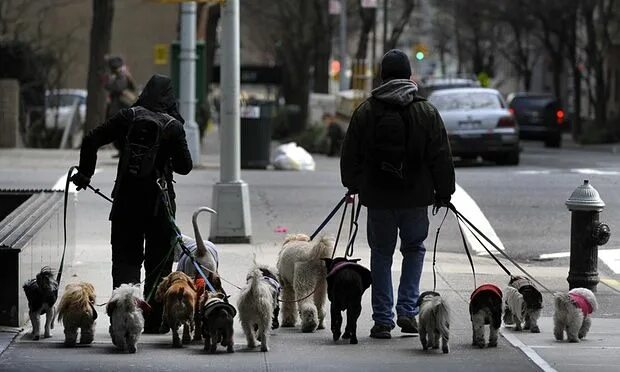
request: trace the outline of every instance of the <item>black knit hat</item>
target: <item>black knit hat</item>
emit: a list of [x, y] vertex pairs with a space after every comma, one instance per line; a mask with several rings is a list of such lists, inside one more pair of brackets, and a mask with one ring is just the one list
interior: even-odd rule
[[409, 79], [411, 76], [411, 67], [408, 56], [400, 50], [396, 49], [392, 49], [383, 56], [381, 63], [381, 80], [386, 81], [396, 79]]

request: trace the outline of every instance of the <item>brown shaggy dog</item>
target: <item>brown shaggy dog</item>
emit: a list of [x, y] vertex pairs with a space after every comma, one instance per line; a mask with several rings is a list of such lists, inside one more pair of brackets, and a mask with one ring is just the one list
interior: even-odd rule
[[63, 323], [65, 336], [65, 346], [75, 346], [77, 338], [78, 329], [80, 329], [80, 344], [90, 344], [94, 340], [95, 322], [97, 315], [94, 305], [96, 297], [93, 285], [85, 282], [67, 284], [59, 305], [58, 312], [58, 321]]
[[162, 328], [169, 326], [172, 331], [173, 337], [173, 347], [182, 347], [178, 332], [178, 326], [183, 325], [183, 343], [188, 343], [192, 340], [190, 334], [193, 330], [194, 326], [194, 312], [196, 301], [196, 289], [192, 279], [185, 273], [178, 271], [172, 273], [165, 277], [159, 285], [156, 292], [156, 300], [164, 303], [164, 310], [162, 322]]

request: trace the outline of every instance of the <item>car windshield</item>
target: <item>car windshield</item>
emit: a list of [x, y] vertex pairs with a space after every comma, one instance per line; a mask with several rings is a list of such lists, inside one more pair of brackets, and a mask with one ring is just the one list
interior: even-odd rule
[[51, 94], [46, 97], [47, 101], [47, 107], [60, 107], [69, 106], [73, 105], [77, 98], [81, 103], [82, 100], [80, 96], [68, 94]]
[[516, 110], [514, 111], [533, 110], [539, 110], [545, 108], [549, 105], [553, 103], [554, 99], [550, 97], [523, 97], [521, 98], [517, 98], [513, 99], [510, 106]]
[[491, 109], [502, 108], [503, 105], [498, 95], [490, 92], [472, 92], [465, 91], [461, 92], [445, 94], [431, 95], [430, 100], [436, 107], [440, 111], [468, 110], [481, 109]]

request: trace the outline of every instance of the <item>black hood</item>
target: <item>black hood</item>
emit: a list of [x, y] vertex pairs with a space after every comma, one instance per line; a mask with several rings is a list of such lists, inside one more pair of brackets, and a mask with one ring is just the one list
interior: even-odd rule
[[178, 111], [176, 98], [173, 93], [172, 83], [169, 77], [156, 74], [150, 78], [135, 104], [132, 106], [141, 106], [151, 111], [158, 112], [163, 112], [169, 114], [184, 124], [184, 120]]

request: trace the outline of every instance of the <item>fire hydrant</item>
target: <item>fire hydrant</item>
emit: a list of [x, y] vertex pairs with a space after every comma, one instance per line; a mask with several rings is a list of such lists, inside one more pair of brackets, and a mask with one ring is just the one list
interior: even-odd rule
[[583, 287], [595, 291], [599, 282], [598, 267], [598, 246], [606, 244], [610, 237], [610, 229], [608, 225], [599, 221], [599, 214], [606, 206], [596, 189], [590, 185], [588, 180], [584, 180], [584, 184], [578, 187], [571, 195], [565, 204], [571, 213], [570, 267], [567, 280], [570, 288]]

